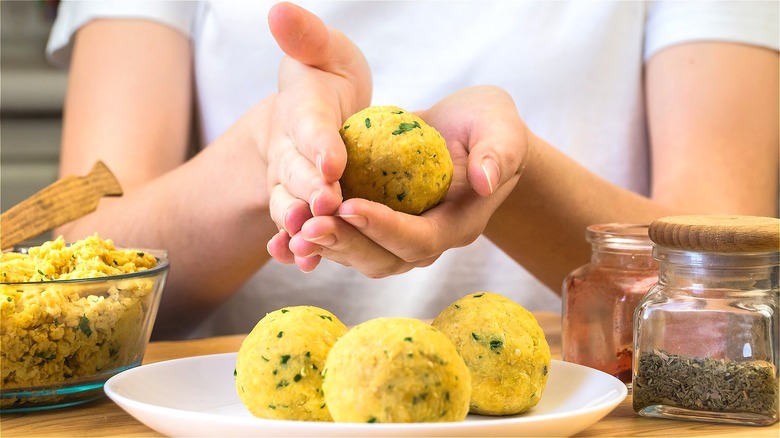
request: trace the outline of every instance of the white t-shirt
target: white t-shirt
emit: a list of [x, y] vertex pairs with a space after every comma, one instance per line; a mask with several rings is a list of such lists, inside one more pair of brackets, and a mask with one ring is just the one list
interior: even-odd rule
[[[643, 95], [643, 63], [664, 47], [690, 41], [722, 40], [778, 48], [778, 1], [745, 2], [538, 1], [368, 1], [302, 1], [298, 3], [343, 32], [363, 50], [373, 71], [375, 104], [396, 105], [412, 111], [427, 108], [450, 93], [471, 85], [494, 84], [509, 91], [529, 128], [587, 168], [611, 182], [646, 196], [649, 190], [649, 154]], [[193, 336], [249, 331], [266, 312], [285, 306], [305, 304], [325, 307], [350, 325], [378, 316], [404, 316], [431, 318], [452, 301], [474, 291], [492, 291], [506, 295], [532, 310], [560, 310], [559, 291], [550, 291], [483, 236], [468, 247], [450, 250], [431, 266], [381, 280], [369, 279], [351, 269], [324, 260], [313, 273], [303, 274], [294, 267], [272, 262], [261, 269], [234, 298], [220, 307]], [[102, 17], [148, 18], [172, 26], [191, 38], [201, 123], [205, 145], [215, 139], [246, 110], [276, 89], [278, 64], [282, 55], [266, 24], [271, 1], [127, 2], [65, 2], [60, 7], [47, 50], [52, 62], [67, 65], [72, 34], [90, 20]]]

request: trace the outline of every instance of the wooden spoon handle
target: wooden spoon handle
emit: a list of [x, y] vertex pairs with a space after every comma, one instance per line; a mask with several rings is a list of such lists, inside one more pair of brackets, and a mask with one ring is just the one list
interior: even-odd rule
[[97, 161], [88, 175], [83, 177], [71, 176], [62, 178], [8, 210], [0, 216], [0, 247], [7, 249], [59, 226], [81, 217], [95, 210], [100, 199], [105, 196], [121, 196], [123, 192], [121, 186], [109, 169], [102, 161]]

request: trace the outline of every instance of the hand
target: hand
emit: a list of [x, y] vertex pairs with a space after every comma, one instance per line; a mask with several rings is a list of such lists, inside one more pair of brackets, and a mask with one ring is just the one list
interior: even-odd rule
[[516, 185], [523, 167], [528, 147], [527, 131], [510, 96], [497, 87], [481, 86], [466, 89], [447, 97], [429, 110], [418, 114], [438, 130], [446, 140], [454, 165], [453, 182], [446, 197], [440, 204], [418, 216], [393, 211], [389, 207], [363, 199], [348, 199], [339, 206], [335, 216], [316, 216], [307, 220], [298, 234], [294, 234], [289, 242], [290, 251], [297, 257], [318, 255], [355, 268], [369, 277], [379, 278], [408, 271], [413, 268], [430, 265], [447, 249], [469, 245], [481, 234], [492, 214], [506, 198]]
[[338, 132], [343, 120], [358, 110], [369, 105], [371, 98], [371, 77], [367, 62], [360, 51], [340, 32], [327, 28], [320, 19], [302, 8], [288, 3], [281, 3], [274, 6], [269, 13], [269, 26], [280, 47], [287, 54], [280, 66], [279, 92], [275, 99], [267, 154], [271, 216], [280, 230], [267, 244], [270, 255], [285, 263], [296, 263], [305, 271], [313, 269], [320, 261], [320, 256], [296, 255], [288, 250], [290, 236], [299, 232], [304, 222], [313, 216], [334, 214], [342, 200], [338, 181], [346, 165], [346, 150]]

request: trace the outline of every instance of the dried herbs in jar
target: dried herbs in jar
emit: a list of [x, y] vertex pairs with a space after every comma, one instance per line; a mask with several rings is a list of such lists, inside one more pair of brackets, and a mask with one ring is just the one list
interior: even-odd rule
[[633, 376], [633, 408], [639, 415], [764, 426], [778, 421], [778, 359], [780, 352], [776, 330], [778, 318], [778, 279], [780, 272], [780, 219], [734, 216], [683, 216], [659, 219], [650, 226], [649, 234], [655, 245], [652, 253], [659, 263], [659, 281], [639, 303], [635, 317]]
[[657, 406], [667, 404], [686, 409], [713, 412], [753, 414], [769, 418], [777, 417], [778, 401], [778, 381], [775, 368], [771, 363], [764, 361], [740, 361], [668, 354], [660, 349], [641, 353], [638, 362], [637, 379], [634, 383], [633, 402], [635, 407]]

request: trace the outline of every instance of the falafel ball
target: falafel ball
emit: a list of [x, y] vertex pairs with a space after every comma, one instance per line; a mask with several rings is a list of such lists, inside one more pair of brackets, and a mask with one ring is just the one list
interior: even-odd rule
[[270, 419], [321, 421], [332, 421], [322, 393], [322, 370], [328, 353], [338, 338], [348, 331], [346, 326], [329, 311], [311, 306], [294, 306], [280, 309], [269, 313], [259, 321], [242, 343], [237, 356], [235, 375], [236, 388], [242, 402], [255, 417]]
[[325, 365], [323, 388], [326, 402], [335, 422], [380, 423], [437, 422], [463, 421], [468, 413], [471, 385], [469, 370], [453, 344], [446, 336], [425, 322], [411, 318], [386, 317], [370, 320], [354, 327], [337, 341], [331, 350]]
[[444, 139], [436, 129], [428, 125], [419, 117], [396, 106], [372, 106], [359, 111], [347, 119], [339, 131], [347, 149], [347, 165], [340, 182], [344, 199], [359, 197], [384, 204], [397, 211], [417, 215], [437, 205], [447, 194], [453, 177], [453, 163]]
[[486, 415], [511, 415], [527, 411], [539, 402], [546, 384], [551, 361], [551, 353], [543, 331], [534, 316], [526, 309], [517, 303], [501, 295], [488, 292], [478, 292], [466, 296], [456, 301], [446, 308], [433, 320], [432, 324], [451, 339], [464, 359], [471, 373], [473, 387], [469, 412]]

